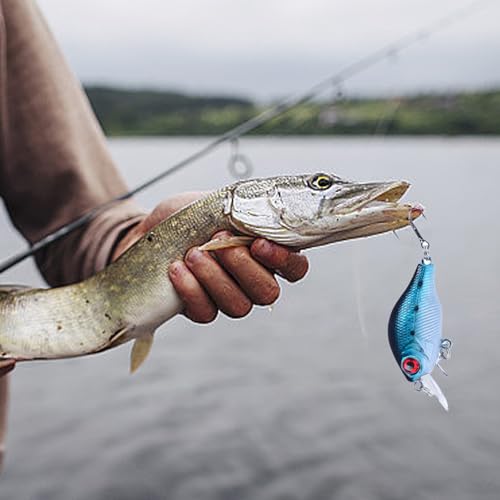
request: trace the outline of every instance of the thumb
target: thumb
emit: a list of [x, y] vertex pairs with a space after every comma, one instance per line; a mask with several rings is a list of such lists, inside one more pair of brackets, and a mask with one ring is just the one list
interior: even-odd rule
[[144, 234], [158, 224], [182, 208], [209, 193], [202, 191], [196, 191], [194, 192], [184, 192], [171, 197], [159, 203], [149, 216], [142, 221], [140, 225], [140, 229]]
[[184, 192], [167, 199], [163, 201], [148, 215], [138, 224], [128, 231], [117, 244], [112, 256], [111, 261], [115, 260], [150, 230], [165, 219], [182, 208], [207, 194], [207, 192], [199, 191], [195, 192]]

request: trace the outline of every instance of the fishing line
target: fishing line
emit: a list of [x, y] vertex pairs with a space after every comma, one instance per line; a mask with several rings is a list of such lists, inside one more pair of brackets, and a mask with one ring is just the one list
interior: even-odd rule
[[[365, 320], [362, 290], [361, 266], [360, 263], [361, 259], [360, 246], [354, 245], [351, 255], [351, 268], [353, 276], [352, 280], [354, 292], [357, 318], [359, 327], [363, 338], [366, 342], [369, 337], [367, 324]], [[381, 137], [385, 136], [389, 125], [393, 120], [399, 107], [400, 99], [394, 101], [388, 102], [384, 108], [380, 112], [371, 138]], [[397, 237], [396, 232], [394, 233]]]
[[358, 245], [354, 245], [353, 247], [351, 263], [352, 267], [354, 291], [355, 296], [356, 312], [359, 326], [363, 339], [367, 341], [369, 337], [368, 329], [366, 323], [364, 313], [364, 304], [362, 298], [361, 275], [359, 261], [360, 263], [360, 254]]
[[[363, 289], [361, 285], [362, 284], [361, 269], [360, 261], [361, 261], [360, 247], [355, 245], [351, 254], [351, 260], [353, 279], [353, 284], [357, 317], [358, 323], [362, 336], [366, 342], [369, 338], [369, 333], [366, 320], [365, 320], [363, 296], [362, 293]], [[374, 139], [386, 136], [389, 126], [393, 122], [401, 104], [401, 99], [396, 97], [391, 100], [381, 109], [376, 121], [373, 133], [371, 137]], [[399, 238], [395, 230], [394, 235]]]
[[169, 167], [162, 172], [127, 192], [90, 210], [78, 218], [63, 226], [36, 242], [28, 249], [12, 256], [0, 263], [0, 273], [4, 272], [47, 246], [88, 223], [101, 212], [120, 202], [130, 198], [210, 153], [224, 143], [233, 141], [279, 116], [301, 105], [311, 101], [333, 86], [339, 87], [345, 81], [386, 59], [391, 58], [414, 45], [445, 29], [463, 19], [470, 17], [486, 7], [494, 0], [477, 0], [442, 17], [427, 25], [388, 44], [348, 65], [336, 73], [326, 78], [302, 93], [284, 98], [255, 116], [219, 136], [187, 157]]

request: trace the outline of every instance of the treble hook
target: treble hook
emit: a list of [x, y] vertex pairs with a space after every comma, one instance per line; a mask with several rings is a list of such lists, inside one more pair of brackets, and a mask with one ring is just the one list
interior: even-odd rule
[[423, 250], [424, 255], [422, 261], [426, 265], [431, 263], [432, 261], [430, 254], [430, 245], [428, 241], [424, 239], [419, 230], [416, 226], [412, 218], [412, 210], [410, 210], [408, 216], [409, 225], [410, 225], [420, 242], [421, 247]]

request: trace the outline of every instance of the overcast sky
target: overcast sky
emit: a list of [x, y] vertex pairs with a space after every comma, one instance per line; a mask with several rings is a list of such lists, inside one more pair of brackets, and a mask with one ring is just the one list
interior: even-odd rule
[[[287, 95], [302, 90], [379, 47], [421, 27], [469, 2], [460, 0], [171, 0], [39, 0], [39, 4], [73, 68], [83, 82], [184, 90], [197, 93], [229, 93], [264, 99]], [[346, 93], [399, 93], [413, 90], [467, 88], [500, 85], [500, 0], [488, 2], [485, 9], [348, 81], [345, 85]]]

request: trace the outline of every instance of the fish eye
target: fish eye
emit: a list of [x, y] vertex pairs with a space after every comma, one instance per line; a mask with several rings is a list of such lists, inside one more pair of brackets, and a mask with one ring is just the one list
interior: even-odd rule
[[326, 174], [316, 174], [308, 179], [308, 184], [312, 189], [319, 190], [325, 190], [331, 187], [334, 181], [332, 177]]
[[420, 369], [420, 363], [416, 358], [410, 357], [406, 357], [403, 361], [401, 366], [403, 371], [407, 374], [410, 375], [415, 375]]

